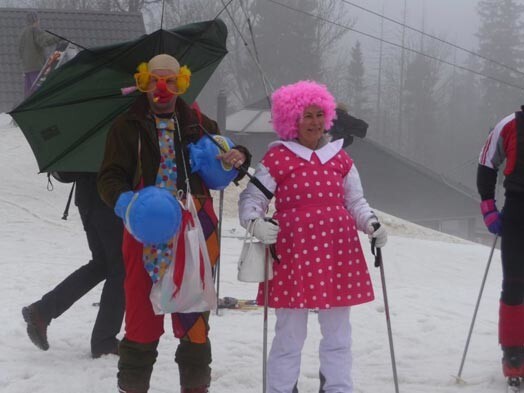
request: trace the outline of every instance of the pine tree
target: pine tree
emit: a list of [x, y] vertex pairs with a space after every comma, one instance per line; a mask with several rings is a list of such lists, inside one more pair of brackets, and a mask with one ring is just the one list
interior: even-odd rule
[[364, 79], [365, 75], [365, 71], [362, 51], [360, 42], [358, 40], [355, 45], [351, 50], [351, 60], [348, 69], [347, 84], [348, 90], [347, 95], [349, 98], [349, 111], [357, 117], [366, 117], [368, 110], [367, 106], [366, 87]]
[[[477, 35], [479, 39], [479, 52], [487, 58], [493, 59], [514, 69], [520, 69], [524, 63], [522, 27], [521, 19], [524, 7], [515, 0], [481, 0], [478, 5], [478, 11], [481, 21]], [[516, 109], [523, 103], [521, 99], [522, 89], [511, 87], [490, 79], [485, 79], [483, 97], [483, 112], [486, 117], [485, 121], [493, 123], [502, 116]], [[523, 86], [522, 75], [489, 61], [483, 61], [482, 72], [487, 75], [512, 84]]]
[[[471, 190], [471, 195], [476, 195], [476, 173], [479, 151], [485, 140], [490, 128], [489, 124], [483, 124], [480, 118], [482, 102], [471, 97], [480, 97], [482, 93], [479, 76], [471, 72], [457, 69], [453, 69], [446, 82], [445, 87], [446, 98], [439, 114], [440, 121], [438, 122], [444, 142], [443, 148], [446, 149], [449, 158], [443, 162], [443, 170], [446, 176], [459, 183]], [[470, 55], [464, 64], [470, 69], [479, 69], [479, 62], [477, 57]]]
[[[298, 13], [292, 10], [278, 7], [273, 3], [263, 0], [257, 0], [254, 7], [256, 22], [254, 29], [256, 42], [259, 50], [260, 62], [276, 88], [283, 84], [293, 83], [299, 79], [311, 79], [318, 80], [321, 72], [321, 57], [315, 49], [316, 43], [316, 34], [321, 22], [308, 15]], [[308, 13], [314, 13], [318, 3], [314, 0], [290, 0], [285, 4]]]
[[403, 126], [407, 140], [402, 144], [408, 148], [407, 154], [413, 159], [430, 167], [434, 166], [436, 159], [435, 154], [437, 145], [435, 144], [437, 136], [436, 118], [437, 100], [435, 96], [436, 92], [436, 86], [439, 80], [439, 72], [440, 68], [437, 62], [432, 60], [427, 57], [420, 54], [415, 54], [413, 58], [407, 63], [406, 70], [406, 77], [404, 85], [404, 100], [403, 115], [405, 120]]

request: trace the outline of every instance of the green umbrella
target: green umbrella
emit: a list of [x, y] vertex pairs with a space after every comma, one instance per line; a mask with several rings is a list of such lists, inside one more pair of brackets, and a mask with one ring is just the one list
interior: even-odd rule
[[226, 46], [227, 28], [220, 19], [182, 26], [168, 31], [160, 30], [132, 41], [81, 51], [71, 60], [51, 73], [39, 89], [9, 113], [23, 131], [32, 149], [41, 172], [64, 171], [97, 172], [102, 159], [107, 131], [115, 117], [129, 108], [141, 93], [136, 92], [126, 96], [121, 94], [121, 88], [135, 85], [134, 74], [138, 65], [159, 53], [167, 53], [177, 58], [181, 65], [187, 65], [192, 73], [190, 88], [181, 97], [188, 103], [192, 103], [204, 86], [227, 52]]

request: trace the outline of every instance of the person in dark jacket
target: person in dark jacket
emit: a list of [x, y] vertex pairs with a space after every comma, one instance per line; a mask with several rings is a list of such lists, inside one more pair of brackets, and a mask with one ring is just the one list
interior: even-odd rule
[[39, 300], [22, 309], [23, 317], [27, 324], [27, 332], [32, 342], [39, 348], [45, 351], [49, 349], [47, 334], [47, 329], [52, 319], [58, 318], [78, 300], [101, 282], [105, 281], [102, 291], [98, 313], [91, 335], [91, 352], [93, 359], [108, 354], [118, 354], [118, 345], [119, 341], [116, 337], [121, 328], [124, 312], [124, 292], [123, 287], [124, 271], [121, 248], [123, 227], [121, 221], [107, 205], [100, 199], [96, 185], [96, 173], [61, 173], [54, 175], [60, 177], [60, 181], [69, 182], [76, 181], [75, 204], [77, 205], [93, 258], [86, 264], [75, 271]]
[[[166, 54], [160, 54], [139, 66], [136, 78], [138, 89], [143, 92], [129, 111], [119, 116], [113, 124], [107, 138], [105, 152], [98, 179], [98, 188], [103, 200], [123, 219], [132, 194], [144, 187], [159, 187], [177, 195], [179, 190], [186, 193], [188, 180], [205, 238], [211, 264], [215, 264], [218, 258], [218, 245], [217, 220], [209, 190], [198, 173], [192, 173], [187, 145], [204, 137], [203, 129], [213, 134], [219, 133], [216, 122], [188, 106], [179, 96], [189, 86], [189, 76], [186, 68], [180, 66], [175, 58]], [[164, 315], [155, 315], [150, 299], [151, 286], [174, 260], [173, 239], [154, 246], [141, 244], [125, 227], [123, 245], [124, 263], [126, 271], [125, 286], [126, 303], [125, 336], [119, 346], [120, 355], [117, 378], [119, 393], [146, 393], [149, 389], [152, 370], [157, 357], [157, 347], [164, 330]], [[211, 380], [211, 346], [208, 336], [208, 325], [209, 311], [171, 314], [173, 334], [180, 340], [175, 356], [175, 361], [178, 365], [182, 393], [206, 393]], [[236, 167], [249, 165], [250, 155], [244, 147], [237, 146], [216, 157], [225, 164]]]
[[58, 43], [62, 40], [44, 31], [40, 28], [40, 21], [37, 13], [33, 11], [26, 13], [26, 19], [27, 25], [23, 30], [19, 39], [19, 56], [21, 61], [24, 74], [24, 96], [26, 97], [30, 95], [32, 91], [32, 87], [35, 82], [38, 75], [46, 61], [46, 56], [45, 49], [50, 46]]
[[[524, 377], [524, 260], [522, 250], [522, 242], [524, 236], [524, 106], [521, 111], [508, 115], [499, 122], [490, 133], [480, 154], [477, 175], [477, 185], [481, 200], [481, 211], [483, 215], [485, 224], [490, 232], [501, 237], [501, 248], [503, 276], [499, 313], [499, 340], [503, 353], [502, 365], [504, 375], [509, 378]], [[503, 184], [505, 189], [505, 199], [503, 212], [498, 210], [495, 199], [495, 192], [499, 167], [506, 162], [504, 171], [505, 179]]]

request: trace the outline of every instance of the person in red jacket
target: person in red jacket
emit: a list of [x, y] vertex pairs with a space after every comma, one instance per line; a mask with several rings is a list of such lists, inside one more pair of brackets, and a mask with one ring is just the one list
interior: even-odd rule
[[[503, 272], [502, 290], [500, 300], [499, 323], [499, 340], [503, 353], [502, 365], [504, 375], [509, 378], [524, 377], [524, 264], [521, 243], [524, 238], [524, 107], [519, 111], [502, 118], [490, 133], [480, 154], [477, 175], [477, 183], [478, 191], [481, 197], [481, 209], [486, 226], [491, 233], [501, 237], [501, 248]], [[497, 209], [495, 198], [495, 193], [498, 170], [505, 161], [504, 177], [505, 200], [502, 212]]]

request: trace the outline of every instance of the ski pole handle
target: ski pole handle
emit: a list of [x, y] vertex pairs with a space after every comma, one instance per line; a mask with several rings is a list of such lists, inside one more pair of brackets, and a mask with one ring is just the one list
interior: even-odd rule
[[[372, 238], [371, 245], [371, 251], [375, 258], [374, 267], [378, 267], [382, 266], [382, 259], [381, 248], [375, 248], [376, 238]], [[375, 231], [380, 227], [380, 223], [376, 222], [372, 224], [374, 231]]]

